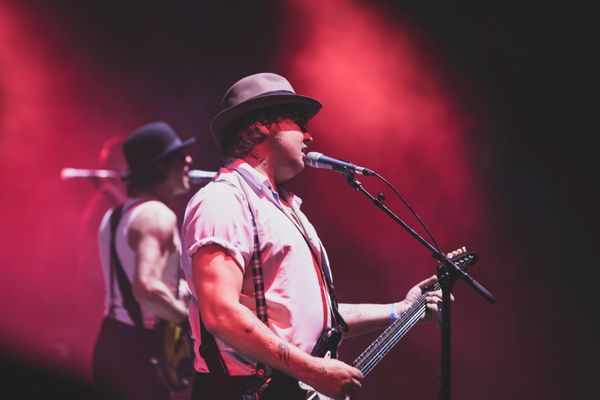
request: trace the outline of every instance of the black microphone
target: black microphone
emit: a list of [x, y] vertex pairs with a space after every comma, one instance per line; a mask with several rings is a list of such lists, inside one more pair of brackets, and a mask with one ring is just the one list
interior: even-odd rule
[[208, 183], [213, 180], [213, 179], [217, 174], [217, 172], [200, 170], [196, 169], [192, 169], [194, 170], [189, 170], [187, 174], [192, 185], [200, 185]]
[[317, 168], [330, 169], [342, 173], [351, 172], [366, 176], [376, 175], [372, 170], [362, 167], [354, 165], [354, 164], [329, 157], [317, 152], [310, 152], [306, 154], [305, 161], [310, 167]]

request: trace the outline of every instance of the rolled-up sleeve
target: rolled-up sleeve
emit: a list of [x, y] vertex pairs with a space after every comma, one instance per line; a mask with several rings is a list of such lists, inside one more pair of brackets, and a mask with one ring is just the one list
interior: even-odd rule
[[188, 204], [182, 227], [183, 241], [183, 253], [190, 258], [203, 246], [215, 244], [223, 248], [236, 262], [243, 272], [252, 255], [254, 240], [251, 217], [248, 207], [240, 190], [226, 183], [217, 181], [210, 184], [201, 190], [192, 198]]

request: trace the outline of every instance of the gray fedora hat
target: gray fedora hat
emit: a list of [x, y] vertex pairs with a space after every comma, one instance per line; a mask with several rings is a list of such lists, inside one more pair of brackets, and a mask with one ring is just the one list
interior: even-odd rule
[[311, 118], [322, 108], [322, 104], [316, 99], [296, 94], [293, 88], [287, 79], [275, 73], [258, 73], [240, 79], [229, 88], [222, 101], [221, 110], [212, 120], [210, 125], [212, 134], [217, 145], [221, 146], [223, 137], [228, 128], [238, 119], [253, 112], [279, 105], [296, 105], [301, 107], [305, 110], [307, 120]]
[[194, 143], [195, 137], [182, 141], [170, 125], [161, 121], [156, 121], [142, 126], [131, 133], [124, 142], [123, 151], [128, 167], [121, 177], [123, 179], [128, 179], [133, 175], [144, 175], [154, 170], [153, 167], [163, 158], [177, 151]]

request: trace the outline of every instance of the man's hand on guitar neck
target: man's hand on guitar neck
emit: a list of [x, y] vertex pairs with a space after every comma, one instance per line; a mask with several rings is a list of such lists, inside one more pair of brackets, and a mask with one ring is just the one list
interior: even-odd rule
[[[432, 275], [432, 276], [418, 283], [409, 290], [404, 300], [396, 304], [396, 313], [401, 316], [407, 311], [412, 304], [419, 300], [421, 296], [425, 293], [426, 308], [426, 312], [421, 317], [421, 322], [434, 320], [439, 323], [441, 317], [442, 297], [442, 293], [441, 289], [433, 291], [426, 290], [437, 282], [437, 275]], [[454, 296], [451, 294], [451, 301], [454, 301]]]
[[[442, 292], [438, 284], [434, 291], [433, 289], [438, 280], [436, 275], [432, 275], [431, 277], [420, 282], [409, 290], [404, 300], [395, 304], [396, 309], [395, 310], [397, 316], [401, 316], [403, 314], [410, 308], [412, 304], [419, 300], [422, 295], [426, 294], [425, 300], [426, 302], [426, 311], [421, 318], [421, 321], [428, 321], [435, 320], [439, 324], [441, 321], [441, 311], [443, 303]], [[451, 259], [466, 253], [466, 247], [464, 246], [446, 254]], [[454, 297], [451, 293], [450, 297], [451, 301], [454, 301]]]

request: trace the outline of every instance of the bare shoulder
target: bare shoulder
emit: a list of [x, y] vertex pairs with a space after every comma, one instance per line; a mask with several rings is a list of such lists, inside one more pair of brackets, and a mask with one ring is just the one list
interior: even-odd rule
[[139, 234], [152, 234], [160, 237], [171, 236], [177, 227], [177, 218], [174, 212], [165, 204], [159, 201], [148, 201], [138, 206], [138, 210], [136, 210], [136, 214], [130, 226], [130, 230]]

